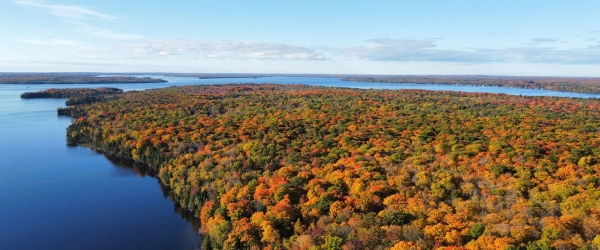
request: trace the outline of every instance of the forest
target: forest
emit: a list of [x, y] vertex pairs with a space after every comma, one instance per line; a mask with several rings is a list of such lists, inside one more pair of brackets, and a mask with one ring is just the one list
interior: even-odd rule
[[75, 118], [67, 130], [67, 144], [87, 145], [112, 155], [148, 165], [171, 191], [175, 201], [199, 218], [204, 249], [499, 249], [503, 250], [570, 249], [599, 249], [600, 243], [600, 99], [513, 96], [498, 94], [413, 90], [368, 90], [268, 84], [233, 84], [184, 86], [125, 93], [113, 100], [69, 107], [67, 112]]
[[101, 77], [92, 75], [74, 74], [58, 74], [60, 73], [46, 74], [35, 73], [29, 74], [9, 74], [5, 73], [0, 75], [0, 84], [90, 84], [113, 83], [148, 83], [167, 82], [166, 80], [147, 77], [137, 78], [139, 77], [119, 76], [103, 76]]
[[[20, 97], [23, 99], [50, 98], [67, 98], [65, 105], [69, 106], [85, 104], [90, 104], [96, 102], [103, 102], [119, 98], [123, 92], [123, 89], [102, 87], [103, 88], [63, 88], [59, 89], [53, 88], [35, 92], [28, 92], [22, 93]], [[69, 108], [64, 108], [58, 107], [57, 111], [59, 115], [63, 115], [70, 116], [71, 114]]]
[[379, 76], [352, 76], [342, 77], [346, 81], [369, 82], [396, 83], [433, 84], [462, 85], [508, 87], [534, 89], [543, 89], [547, 90], [571, 92], [600, 94], [600, 78], [570, 77], [537, 77], [515, 76], [462, 76], [458, 75], [446, 76], [438, 75], [424, 76], [420, 75], [388, 76], [383, 75]]
[[95, 95], [116, 94], [123, 93], [123, 90], [118, 88], [110, 88], [105, 87], [101, 88], [52, 88], [40, 91], [34, 92], [26, 92], [19, 96], [23, 99], [48, 98], [67, 98], [87, 96]]

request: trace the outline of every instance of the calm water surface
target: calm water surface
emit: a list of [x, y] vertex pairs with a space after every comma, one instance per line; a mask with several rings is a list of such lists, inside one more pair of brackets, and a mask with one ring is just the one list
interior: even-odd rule
[[65, 142], [66, 127], [70, 124], [70, 118], [56, 116], [56, 108], [64, 105], [65, 99], [36, 99], [22, 100], [18, 97], [22, 92], [64, 86], [38, 85], [0, 85], [0, 174], [0, 249], [192, 249], [200, 245], [200, 235], [193, 225], [177, 213], [173, 202], [166, 198], [157, 180], [136, 169], [124, 167], [87, 148], [68, 147]]
[[346, 82], [333, 78], [313, 78], [291, 77], [202, 79], [179, 77], [164, 77], [168, 83], [134, 84], [21, 85], [0, 85], [0, 199], [0, 249], [194, 249], [200, 245], [200, 237], [197, 231], [197, 219], [186, 219], [165, 194], [156, 179], [145, 174], [140, 170], [114, 162], [89, 149], [78, 147], [68, 147], [65, 142], [66, 127], [70, 124], [70, 118], [56, 116], [56, 108], [64, 105], [64, 99], [37, 99], [23, 100], [18, 97], [23, 92], [51, 88], [111, 86], [128, 90], [136, 90], [196, 84], [243, 83], [265, 83], [304, 84], [320, 86], [386, 89], [421, 89], [475, 92], [505, 93], [516, 95], [600, 98], [600, 95], [495, 87], [412, 84], [397, 84]]

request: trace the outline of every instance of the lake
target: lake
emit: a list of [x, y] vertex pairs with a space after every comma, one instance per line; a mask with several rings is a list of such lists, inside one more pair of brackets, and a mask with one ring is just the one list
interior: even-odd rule
[[131, 84], [20, 85], [0, 85], [0, 172], [0, 249], [198, 249], [201, 240], [198, 231], [198, 221], [175, 206], [157, 180], [139, 168], [113, 161], [104, 156], [89, 149], [80, 147], [68, 147], [65, 142], [66, 128], [70, 123], [70, 118], [56, 116], [56, 108], [64, 105], [65, 99], [20, 99], [19, 95], [24, 92], [41, 90], [49, 88], [90, 87], [110, 86], [128, 90], [137, 90], [194, 84], [257, 83], [305, 84], [317, 86], [388, 89], [420, 89], [499, 93], [518, 95], [600, 98], [599, 94], [586, 94], [515, 88], [417, 84], [398, 84], [347, 82], [334, 78], [313, 78], [291, 77], [198, 79], [189, 77], [159, 77], [170, 81], [166, 83]]

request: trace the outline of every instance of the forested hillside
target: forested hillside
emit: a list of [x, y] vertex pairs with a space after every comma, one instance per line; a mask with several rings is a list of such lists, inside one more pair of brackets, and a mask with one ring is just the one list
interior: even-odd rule
[[204, 247], [218, 249], [459, 249], [560, 249], [597, 249], [600, 245], [600, 102], [595, 99], [575, 99], [548, 97], [528, 97], [494, 94], [412, 90], [367, 90], [315, 87], [300, 85], [250, 85], [185, 86], [123, 94], [118, 100], [72, 107], [69, 113], [78, 118], [67, 130], [67, 143], [90, 145], [115, 155], [148, 164], [171, 190], [180, 205], [196, 213], [202, 224]]

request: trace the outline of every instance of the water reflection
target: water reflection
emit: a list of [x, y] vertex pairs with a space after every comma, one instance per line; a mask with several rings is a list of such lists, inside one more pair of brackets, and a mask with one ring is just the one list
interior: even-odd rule
[[200, 221], [195, 215], [195, 213], [180, 206], [178, 202], [174, 198], [172, 190], [167, 186], [164, 185], [157, 176], [157, 172], [147, 165], [133, 160], [120, 157], [110, 154], [103, 153], [102, 151], [94, 150], [96, 153], [101, 154], [111, 163], [122, 176], [130, 176], [134, 175], [138, 177], [150, 177], [156, 180], [165, 199], [169, 199], [174, 205], [174, 212], [179, 215], [191, 225], [193, 230], [198, 231], [200, 228]]

